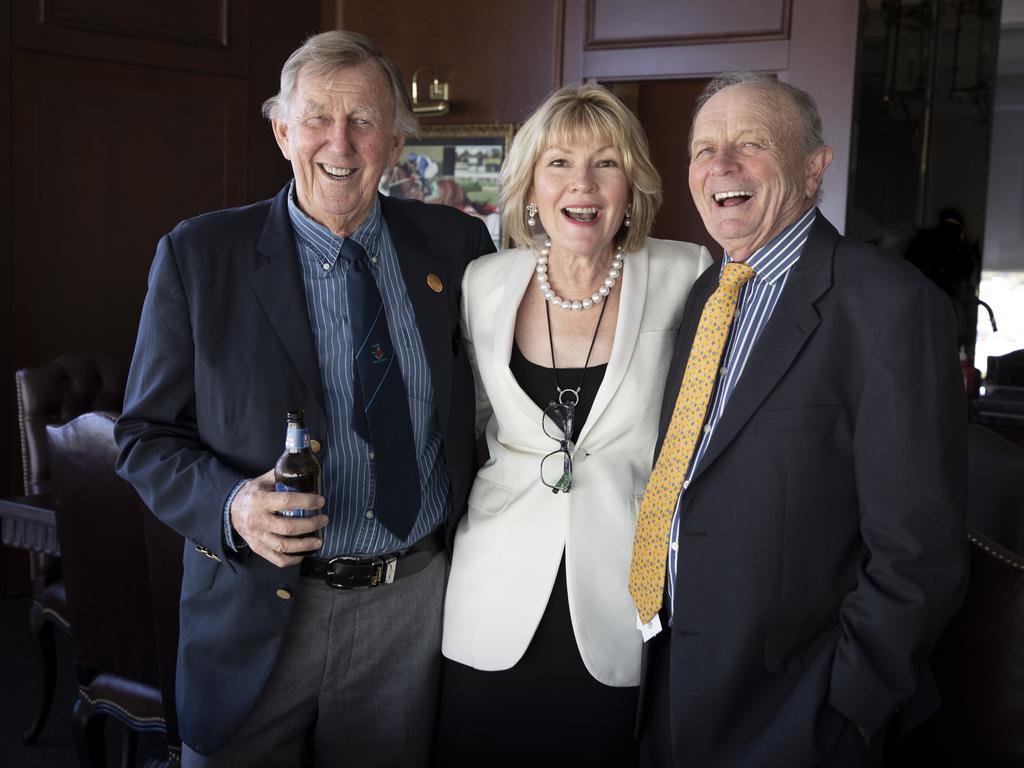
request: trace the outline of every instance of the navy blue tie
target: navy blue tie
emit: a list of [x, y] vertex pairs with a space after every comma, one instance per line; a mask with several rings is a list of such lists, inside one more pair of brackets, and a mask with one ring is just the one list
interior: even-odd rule
[[354, 349], [355, 398], [353, 420], [354, 429], [373, 447], [376, 486], [375, 513], [378, 520], [400, 539], [404, 540], [412, 529], [420, 510], [421, 499], [418, 463], [416, 457], [408, 399], [385, 313], [382, 298], [365, 251], [353, 238], [345, 238], [340, 255], [351, 263], [347, 276], [347, 294]]

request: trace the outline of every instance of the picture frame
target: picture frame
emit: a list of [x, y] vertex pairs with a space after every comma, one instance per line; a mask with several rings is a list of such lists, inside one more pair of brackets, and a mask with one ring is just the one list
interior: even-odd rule
[[408, 139], [400, 155], [399, 162], [387, 170], [381, 179], [380, 192], [385, 195], [422, 200], [429, 203], [447, 204], [482, 219], [487, 226], [496, 247], [500, 249], [506, 246], [506, 239], [501, 227], [498, 193], [500, 171], [510, 146], [514, 130], [512, 123], [491, 124], [451, 124], [422, 126], [418, 137]]

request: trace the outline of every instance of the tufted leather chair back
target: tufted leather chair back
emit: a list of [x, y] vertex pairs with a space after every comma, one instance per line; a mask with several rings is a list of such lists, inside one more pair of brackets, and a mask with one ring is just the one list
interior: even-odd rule
[[75, 662], [79, 675], [79, 696], [88, 699], [95, 710], [106, 710], [135, 730], [164, 730], [171, 754], [180, 752], [174, 694], [183, 539], [151, 513], [132, 486], [116, 474], [114, 467], [118, 451], [113, 434], [115, 414], [89, 412], [61, 425], [47, 426], [52, 485], [61, 548]]
[[89, 413], [48, 429], [52, 481], [71, 627], [73, 652], [77, 666], [115, 673], [155, 687], [159, 684], [150, 582], [145, 541], [145, 518], [151, 514], [133, 488], [115, 473], [114, 466], [118, 451], [113, 438], [114, 414]]
[[46, 427], [51, 424], [62, 424], [83, 413], [90, 411], [107, 411], [118, 413], [122, 410], [126, 379], [124, 366], [109, 356], [98, 354], [74, 353], [63, 355], [47, 365], [16, 371], [16, 382], [24, 487], [26, 496], [50, 491], [50, 464], [47, 454]]

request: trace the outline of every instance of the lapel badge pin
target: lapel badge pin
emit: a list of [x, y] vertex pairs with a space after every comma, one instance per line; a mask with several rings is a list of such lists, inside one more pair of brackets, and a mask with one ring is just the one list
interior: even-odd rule
[[432, 273], [427, 276], [427, 284], [434, 292], [439, 293], [443, 290], [443, 284], [440, 278], [435, 274]]

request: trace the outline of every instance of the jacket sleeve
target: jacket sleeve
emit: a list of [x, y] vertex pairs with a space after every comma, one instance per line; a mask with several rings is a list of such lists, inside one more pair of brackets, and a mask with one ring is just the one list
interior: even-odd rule
[[161, 238], [151, 270], [126, 392], [124, 409], [114, 429], [120, 451], [116, 471], [133, 485], [151, 510], [164, 522], [186, 538], [224, 558], [239, 556], [224, 545], [222, 508], [230, 491], [245, 476], [222, 463], [202, 442], [196, 419], [193, 330], [187, 295], [172, 234]]
[[855, 473], [865, 551], [855, 589], [845, 598], [840, 611], [841, 633], [833, 661], [829, 701], [832, 706], [872, 734], [914, 691], [930, 652], [962, 601], [967, 584], [968, 558], [964, 513], [966, 500], [966, 408], [953, 345], [955, 336], [949, 302], [928, 283], [915, 283], [892, 307], [874, 349], [855, 423], [854, 446]]

